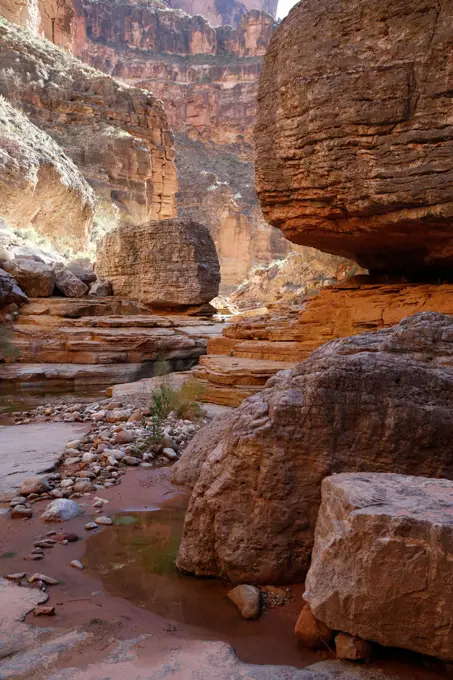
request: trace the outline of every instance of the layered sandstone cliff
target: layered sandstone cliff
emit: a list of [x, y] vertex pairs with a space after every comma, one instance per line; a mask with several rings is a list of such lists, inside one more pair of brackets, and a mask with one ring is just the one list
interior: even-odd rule
[[262, 10], [275, 17], [278, 3], [278, 0], [244, 0], [244, 3], [239, 0], [166, 0], [167, 5], [174, 8], [179, 8], [191, 15], [196, 15], [200, 14], [206, 18], [212, 26], [229, 25], [236, 26], [244, 14], [250, 10]]
[[46, 40], [34, 38], [27, 32], [2, 20], [0, 27], [0, 94], [22, 108], [32, 122], [51, 136], [77, 165], [94, 189], [99, 200], [99, 208], [110, 214], [116, 212], [118, 221], [134, 223], [174, 216], [175, 212], [176, 175], [174, 161], [173, 139], [162, 104], [153, 96], [135, 88], [130, 88], [87, 66]]
[[[74, 5], [74, 16], [70, 21], [56, 20], [55, 41], [68, 47], [85, 62], [127, 83], [148, 89], [163, 101], [171, 128], [176, 134], [176, 160], [179, 179], [178, 209], [180, 213], [208, 225], [215, 240], [221, 266], [223, 291], [229, 291], [246, 277], [252, 264], [269, 262], [288, 253], [291, 247], [278, 231], [268, 226], [263, 219], [254, 188], [252, 131], [255, 123], [257, 83], [263, 56], [275, 27], [272, 17], [264, 12], [253, 10], [242, 16], [237, 26], [222, 26], [215, 29], [202, 16], [191, 16], [180, 10], [170, 10], [155, 2], [131, 3], [124, 0], [107, 1], [77, 0]], [[46, 34], [49, 39], [51, 27], [47, 24]]]
[[88, 235], [92, 223], [94, 207], [93, 192], [78, 169], [51, 137], [31, 123], [21, 112], [9, 104], [4, 98], [0, 96], [0, 215], [13, 227], [24, 229], [32, 228], [61, 249], [84, 249]]
[[388, 0], [377, 3], [371, 0], [304, 0], [291, 11], [271, 40], [260, 82], [256, 135], [257, 155], [257, 187], [265, 217], [292, 241], [349, 257], [371, 270], [409, 270], [419, 276], [421, 268], [451, 267], [453, 260], [453, 191], [453, 130], [451, 122], [453, 67], [450, 55], [453, 30], [453, 5], [422, 1]]

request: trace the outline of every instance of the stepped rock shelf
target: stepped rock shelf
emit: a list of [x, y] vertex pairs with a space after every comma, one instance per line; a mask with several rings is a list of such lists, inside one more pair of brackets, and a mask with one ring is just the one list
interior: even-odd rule
[[206, 350], [207, 338], [220, 333], [222, 325], [204, 317], [193, 317], [181, 314], [153, 314], [147, 306], [137, 302], [115, 298], [98, 299], [94, 301], [83, 299], [48, 298], [32, 300], [22, 308], [21, 313], [13, 328], [13, 343], [20, 352], [16, 363], [0, 366], [0, 384], [25, 385], [32, 383], [43, 383], [47, 386], [69, 383], [78, 388], [88, 384], [107, 385], [113, 382], [122, 383], [154, 375], [157, 361], [166, 360], [174, 370], [191, 367]]
[[282, 369], [291, 369], [297, 363], [306, 359], [317, 347], [326, 342], [347, 336], [389, 327], [417, 312], [432, 311], [453, 315], [453, 285], [416, 284], [398, 283], [391, 284], [365, 283], [361, 281], [348, 281], [325, 289], [299, 307], [276, 306], [268, 315], [243, 319], [225, 328], [222, 334], [208, 340], [208, 355], [202, 357], [195, 373], [203, 388], [203, 401], [237, 407], [243, 399], [263, 389], [267, 379]]

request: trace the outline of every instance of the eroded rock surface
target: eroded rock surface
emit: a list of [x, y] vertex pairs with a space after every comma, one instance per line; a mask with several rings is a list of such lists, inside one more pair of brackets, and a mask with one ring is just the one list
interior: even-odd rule
[[25, 116], [0, 96], [0, 214], [12, 226], [25, 229], [31, 227], [54, 243], [75, 248], [84, 248], [93, 219], [94, 203], [93, 191], [75, 165], [52, 138], [29, 121]]
[[306, 0], [293, 9], [275, 33], [266, 56], [260, 82], [256, 136], [257, 158], [257, 189], [266, 219], [293, 241], [347, 257], [368, 268], [394, 270], [450, 265], [453, 260], [452, 216], [453, 136], [448, 114], [451, 109], [453, 65], [446, 57], [453, 34], [453, 6], [449, 4], [387, 0], [377, 3], [372, 0]]
[[[453, 660], [453, 611], [451, 595], [451, 564], [453, 553], [453, 482], [442, 480], [392, 474], [358, 474], [333, 475], [322, 482], [322, 502], [318, 516], [311, 567], [307, 577], [305, 598], [309, 603], [315, 616], [333, 628], [388, 646], [402, 647], [448, 660]], [[349, 637], [343, 636], [350, 648], [348, 657], [345, 643], [342, 658], [352, 658], [354, 647]]]
[[421, 313], [414, 316], [389, 329], [334, 341], [320, 348], [293, 370], [276, 375], [262, 392], [248, 399], [234, 412], [229, 429], [213, 442], [213, 451], [202, 467], [191, 497], [177, 564], [181, 569], [201, 575], [223, 575], [235, 581], [270, 583], [302, 580], [308, 568], [323, 478], [336, 472], [359, 471], [410, 473], [428, 476], [453, 476], [453, 456], [451, 445], [453, 390], [453, 318], [434, 313]]
[[50, 42], [34, 38], [30, 33], [3, 21], [0, 27], [0, 94], [20, 106], [34, 124], [48, 133], [66, 152], [93, 186], [100, 201], [99, 210], [110, 216], [112, 202], [118, 210], [117, 219], [123, 222], [140, 223], [150, 219], [170, 217], [175, 214], [176, 173], [174, 163], [173, 139], [162, 104], [150, 93], [123, 85], [111, 78], [87, 66]]
[[96, 270], [99, 276], [111, 282], [114, 294], [147, 303], [157, 307], [180, 307], [206, 304], [217, 295], [220, 281], [219, 265], [214, 243], [208, 229], [191, 219], [179, 219], [154, 221], [138, 226], [123, 226], [107, 234], [98, 248]]

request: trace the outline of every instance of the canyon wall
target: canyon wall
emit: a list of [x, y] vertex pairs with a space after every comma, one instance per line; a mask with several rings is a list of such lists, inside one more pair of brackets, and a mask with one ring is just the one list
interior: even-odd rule
[[0, 94], [24, 111], [33, 123], [52, 137], [74, 162], [94, 189], [98, 199], [97, 206], [98, 214], [103, 216], [105, 212], [110, 220], [113, 211], [115, 221], [135, 224], [174, 216], [176, 212], [175, 197], [177, 184], [174, 156], [173, 139], [162, 104], [152, 95], [136, 88], [126, 86], [84, 64], [66, 52], [20, 28], [3, 20], [0, 24]]
[[[235, 25], [213, 28], [203, 16], [189, 16], [180, 9], [171, 9], [159, 2], [144, 2], [75, 0], [73, 5], [67, 0], [53, 7], [52, 0], [42, 0], [40, 7], [40, 30], [49, 39], [70, 50], [84, 62], [117, 79], [150, 91], [163, 102], [170, 126], [174, 133], [179, 189], [177, 200], [179, 214], [208, 225], [215, 240], [221, 266], [223, 292], [228, 292], [245, 278], [254, 264], [267, 263], [288, 253], [293, 248], [278, 231], [268, 226], [264, 220], [254, 190], [253, 146], [253, 127], [255, 122], [257, 85], [263, 57], [275, 28], [274, 18], [252, 3], [240, 7], [237, 17], [232, 2], [224, 9], [232, 12]], [[275, 13], [275, 4], [265, 5]]]

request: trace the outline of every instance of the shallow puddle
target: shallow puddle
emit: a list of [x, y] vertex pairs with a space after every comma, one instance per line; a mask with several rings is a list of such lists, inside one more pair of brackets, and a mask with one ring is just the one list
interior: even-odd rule
[[227, 592], [231, 587], [216, 579], [200, 579], [180, 573], [176, 568], [175, 562], [181, 538], [187, 499], [178, 497], [160, 508], [143, 511], [127, 511], [114, 516], [114, 525], [107, 530], [88, 537], [84, 564], [101, 578], [105, 587], [111, 594], [120, 595], [139, 606], [176, 622], [198, 626], [218, 633], [251, 625], [239, 619], [237, 610], [227, 598]]

